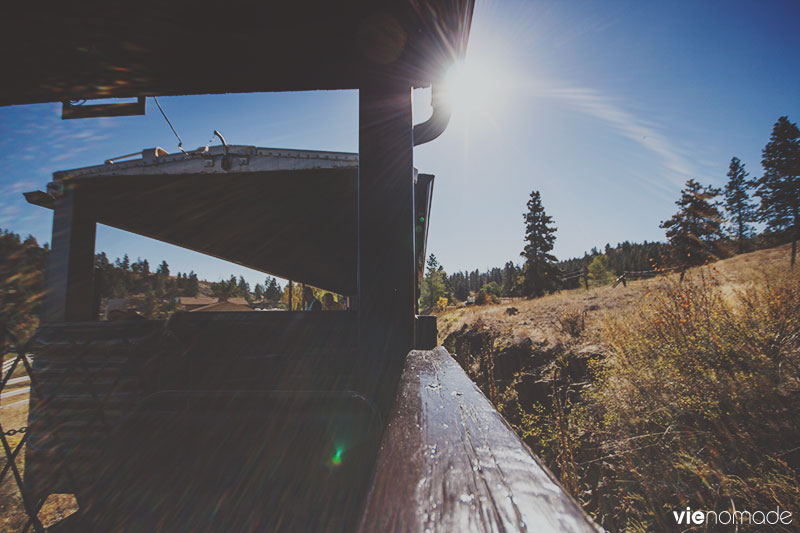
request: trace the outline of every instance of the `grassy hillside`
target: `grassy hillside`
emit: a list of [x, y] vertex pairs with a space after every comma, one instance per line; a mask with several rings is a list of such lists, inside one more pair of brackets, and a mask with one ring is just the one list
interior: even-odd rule
[[800, 419], [796, 415], [800, 406], [800, 270], [788, 271], [788, 246], [746, 254], [687, 272], [682, 284], [676, 275], [628, 283], [628, 287], [604, 287], [566, 291], [534, 300], [510, 300], [498, 305], [452, 309], [439, 315], [440, 339], [525, 440], [561, 478], [563, 483], [600, 523], [611, 530], [651, 531], [675, 529], [672, 510], [688, 507], [708, 510], [755, 509], [800, 509]]

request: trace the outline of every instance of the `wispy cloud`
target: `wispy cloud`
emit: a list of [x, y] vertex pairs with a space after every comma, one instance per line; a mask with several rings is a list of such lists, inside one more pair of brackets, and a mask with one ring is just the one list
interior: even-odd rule
[[693, 166], [667, 138], [653, 125], [646, 122], [624, 108], [617, 102], [598, 91], [590, 88], [552, 85], [536, 87], [536, 95], [541, 98], [553, 99], [568, 105], [576, 110], [606, 122], [614, 131], [636, 143], [656, 156], [667, 171], [660, 176], [674, 185], [679, 185], [694, 172]]

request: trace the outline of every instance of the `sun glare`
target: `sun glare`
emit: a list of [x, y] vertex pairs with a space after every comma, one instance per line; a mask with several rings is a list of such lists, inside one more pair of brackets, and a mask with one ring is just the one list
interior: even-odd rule
[[446, 76], [443, 88], [443, 95], [451, 107], [454, 118], [461, 116], [472, 118], [478, 115], [491, 116], [501, 110], [504, 102], [508, 96], [509, 78], [507, 74], [498, 64], [476, 58], [469, 58], [453, 65]]

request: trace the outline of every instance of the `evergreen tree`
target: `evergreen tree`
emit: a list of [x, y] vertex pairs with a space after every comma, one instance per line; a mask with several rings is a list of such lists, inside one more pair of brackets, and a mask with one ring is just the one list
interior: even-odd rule
[[732, 157], [727, 175], [729, 179], [724, 190], [724, 204], [731, 226], [731, 231], [738, 243], [738, 253], [743, 253], [745, 241], [752, 232], [752, 227], [749, 223], [754, 220], [754, 208], [748, 194], [748, 174], [744, 168], [744, 164], [736, 157]]
[[783, 116], [775, 123], [770, 140], [762, 152], [762, 166], [764, 170], [763, 176], [752, 183], [756, 186], [756, 194], [761, 201], [757, 214], [759, 220], [765, 222], [768, 230], [774, 232], [788, 232], [792, 241], [791, 266], [795, 264], [797, 249], [797, 239], [800, 232], [800, 131], [795, 123], [790, 122], [787, 116]]
[[674, 203], [680, 207], [679, 211], [668, 220], [661, 222], [660, 227], [666, 230], [666, 235], [673, 247], [674, 253], [679, 263], [689, 265], [699, 265], [711, 259], [715, 259], [722, 255], [718, 247], [717, 241], [722, 235], [720, 227], [722, 217], [713, 201], [720, 193], [720, 190], [712, 187], [704, 187], [693, 179], [686, 181], [685, 187], [681, 192], [681, 198]]
[[508, 261], [504, 266], [502, 280], [502, 295], [508, 297], [517, 296], [518, 284], [518, 273], [517, 268], [512, 261]]
[[542, 205], [539, 191], [532, 191], [527, 206], [528, 212], [523, 214], [526, 226], [525, 240], [526, 244], [520, 255], [525, 258], [523, 294], [528, 297], [537, 297], [554, 290], [560, 280], [560, 273], [555, 263], [556, 259], [551, 253], [554, 244], [556, 228], [551, 226], [552, 218], [546, 214]]
[[243, 276], [240, 276], [237, 283], [237, 292], [240, 297], [244, 297], [250, 304], [251, 302], [251, 297], [249, 284], [246, 281]]
[[[277, 302], [282, 296], [283, 292], [275, 278], [271, 276], [268, 276], [265, 281], [265, 287], [264, 296], [267, 301], [273, 302]], [[298, 295], [294, 294], [293, 293], [293, 297]]]
[[187, 278], [186, 287], [184, 291], [184, 295], [193, 297], [197, 295], [199, 291], [199, 282], [197, 274], [191, 270]]
[[253, 295], [255, 301], [260, 302], [264, 300], [264, 290], [263, 286], [259, 283], [258, 282], [254, 288]]
[[170, 273], [168, 265], [166, 261], [162, 261], [158, 268], [156, 272], [156, 274], [161, 276], [168, 277]]
[[447, 289], [445, 284], [446, 274], [441, 266], [438, 262], [433, 253], [428, 257], [427, 266], [427, 270], [423, 280], [420, 295], [420, 307], [424, 310], [428, 311], [436, 307], [441, 297], [446, 297]]
[[144, 292], [142, 306], [142, 313], [145, 318], [150, 319], [158, 318], [158, 310], [160, 302], [160, 299], [156, 293], [148, 286]]
[[237, 281], [235, 276], [231, 276], [230, 280], [222, 280], [218, 282], [211, 283], [211, 289], [213, 296], [217, 298], [221, 301], [226, 301], [230, 298], [236, 296], [237, 286]]

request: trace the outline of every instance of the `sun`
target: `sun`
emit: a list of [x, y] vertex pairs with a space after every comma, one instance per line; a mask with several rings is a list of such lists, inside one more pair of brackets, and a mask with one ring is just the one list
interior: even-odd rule
[[451, 108], [454, 118], [461, 116], [472, 118], [483, 116], [491, 117], [502, 109], [507, 98], [510, 86], [509, 77], [501, 65], [478, 57], [472, 57], [454, 64], [447, 73], [442, 88], [442, 95]]

